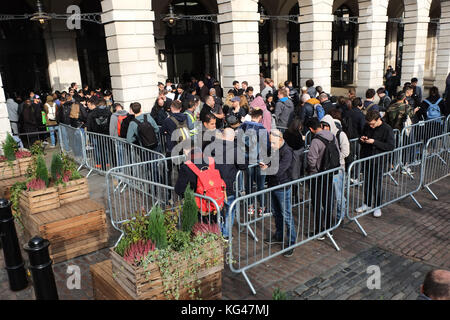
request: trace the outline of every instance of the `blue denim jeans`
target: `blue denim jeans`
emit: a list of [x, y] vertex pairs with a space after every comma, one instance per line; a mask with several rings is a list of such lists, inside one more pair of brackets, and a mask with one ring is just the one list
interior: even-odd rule
[[50, 133], [51, 142], [51, 146], [55, 146], [56, 145], [55, 130], [55, 126], [50, 126], [49, 125], [48, 130]]
[[289, 246], [290, 246], [296, 243], [296, 230], [294, 225], [294, 221], [292, 213], [292, 207], [291, 200], [292, 188], [291, 187], [287, 188], [282, 188], [271, 192], [272, 202], [272, 212], [275, 219], [276, 229], [276, 237], [279, 239], [283, 239], [284, 230], [286, 230], [287, 234], [289, 237]]
[[227, 195], [227, 201], [225, 202], [224, 209], [224, 220], [221, 226], [222, 231], [222, 235], [227, 238], [230, 236], [229, 230], [230, 226], [232, 228], [233, 226], [236, 208], [236, 205], [233, 209], [231, 214], [230, 215], [229, 210], [230, 206], [235, 199], [235, 195]]
[[[345, 197], [342, 198], [342, 193], [344, 181], [344, 176], [343, 172], [339, 172], [339, 174], [333, 176], [333, 183], [334, 191], [336, 199], [337, 207], [337, 219], [339, 220], [341, 217], [345, 215], [346, 205], [346, 201]], [[342, 199], [342, 203], [341, 202]]]

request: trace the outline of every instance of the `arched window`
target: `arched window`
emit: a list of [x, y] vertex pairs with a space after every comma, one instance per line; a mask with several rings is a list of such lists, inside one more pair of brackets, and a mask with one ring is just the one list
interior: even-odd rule
[[[167, 32], [165, 37], [167, 58], [168, 78], [172, 79], [175, 83], [182, 82], [184, 83], [189, 81], [192, 76], [198, 79], [202, 79], [206, 73], [210, 73], [215, 79], [220, 79], [219, 71], [217, 67], [219, 44], [216, 38], [216, 25], [208, 22], [188, 20], [178, 20], [174, 27], [167, 27]], [[172, 2], [175, 14], [191, 15], [210, 14], [203, 5], [195, 1], [188, 1], [176, 0]]]
[[353, 83], [354, 67], [354, 52], [356, 33], [357, 33], [356, 26], [349, 18], [353, 16], [351, 10], [345, 5], [343, 5], [334, 12], [335, 20], [333, 23], [332, 40], [332, 86], [338, 87], [342, 87]]

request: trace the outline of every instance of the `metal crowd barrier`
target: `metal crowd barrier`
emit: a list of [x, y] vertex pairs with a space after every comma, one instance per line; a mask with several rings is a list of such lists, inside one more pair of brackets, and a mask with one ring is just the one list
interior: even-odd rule
[[[158, 170], [160, 165], [165, 163], [157, 160], [114, 168], [108, 171], [106, 175], [106, 184], [107, 188], [109, 213], [111, 218], [111, 223], [116, 230], [123, 232], [122, 227], [123, 223], [131, 220], [138, 213], [149, 214], [152, 208], [158, 205], [165, 211], [178, 212], [179, 216], [179, 224], [181, 221], [181, 211], [182, 198], [175, 193], [174, 187], [149, 180], [149, 175], [159, 174]], [[204, 209], [209, 213], [201, 219], [205, 223], [218, 223], [220, 229], [222, 222], [221, 211], [216, 201], [206, 196], [196, 194], [194, 196], [210, 201], [212, 208]], [[125, 181], [126, 183], [125, 187], [121, 186]]]
[[450, 133], [445, 133], [445, 134], [429, 139], [425, 146], [424, 157], [423, 183], [424, 188], [438, 201], [438, 198], [431, 189], [430, 185], [435, 183], [449, 176], [450, 174]]
[[62, 152], [70, 155], [79, 165], [78, 171], [84, 166], [87, 167], [85, 153], [86, 146], [85, 143], [84, 130], [79, 128], [75, 128], [69, 125], [59, 124], [59, 137], [60, 147]]
[[[347, 187], [347, 216], [350, 221], [354, 221], [366, 237], [368, 235], [359, 223], [358, 219], [368, 214], [407, 197], [411, 197], [419, 208], [422, 208], [419, 202], [415, 199], [414, 194], [421, 189], [422, 183], [422, 172], [423, 168], [422, 163], [421, 150], [424, 144], [420, 142], [398, 148], [393, 151], [358, 160], [352, 163], [349, 168], [346, 185]], [[396, 159], [403, 157], [404, 163], [404, 168], [399, 166], [394, 170]], [[354, 176], [362, 177], [362, 180], [354, 184], [350, 179]], [[408, 169], [409, 174], [405, 174], [405, 169]]]
[[[344, 199], [344, 184], [338, 188], [340, 192], [336, 193], [333, 184], [334, 175], [344, 175], [344, 168], [339, 168], [329, 171], [305, 177], [285, 184], [242, 196], [233, 201], [227, 212], [229, 241], [228, 259], [231, 270], [236, 273], [242, 273], [251, 290], [255, 294], [256, 292], [246, 273], [248, 269], [252, 268], [262, 263], [310, 241], [324, 236], [328, 237], [338, 251], [340, 250], [333, 238], [331, 232], [338, 227], [344, 217], [344, 212], [337, 218], [337, 206], [333, 204], [337, 199], [341, 204]], [[256, 214], [248, 215], [248, 208], [253, 205], [256, 213], [261, 208], [265, 214], [260, 215]], [[236, 212], [233, 224], [233, 217], [232, 212]], [[279, 213], [283, 205], [283, 213]], [[233, 231], [233, 225], [237, 227]]]
[[450, 132], [450, 114], [448, 117], [447, 115], [445, 126], [445, 133], [446, 133]]
[[444, 116], [440, 118], [417, 122], [419, 123], [404, 127], [401, 133], [401, 139], [400, 137], [401, 146], [409, 145], [417, 142], [421, 142], [425, 143], [431, 138], [439, 135], [443, 133], [446, 126], [446, 120]]

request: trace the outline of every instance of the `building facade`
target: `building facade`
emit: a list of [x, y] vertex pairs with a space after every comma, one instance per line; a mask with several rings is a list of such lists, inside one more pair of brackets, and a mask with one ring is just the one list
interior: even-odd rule
[[[383, 84], [385, 71], [389, 65], [400, 72], [402, 84], [416, 76], [423, 87], [438, 86], [441, 92], [445, 89], [445, 80], [450, 70], [450, 0], [192, 0], [188, 1], [180, 0], [45, 0], [43, 4], [46, 12], [65, 13], [70, 4], [79, 6], [82, 13], [101, 13], [101, 24], [82, 20], [80, 29], [68, 29], [65, 20], [51, 20], [43, 28], [33, 21], [0, 21], [0, 82], [4, 90], [0, 90], [0, 123], [2, 130], [9, 127], [4, 95], [23, 90], [66, 90], [71, 82], [85, 83], [93, 87], [112, 87], [115, 100], [126, 105], [134, 101], [140, 101], [146, 110], [151, 110], [157, 93], [157, 82], [172, 79], [176, 84], [192, 77], [201, 78], [207, 73], [220, 81], [226, 92], [232, 87], [233, 80], [246, 81], [258, 92], [260, 88], [260, 75], [274, 79], [276, 84], [291, 79], [296, 87], [304, 86], [307, 79], [312, 79], [330, 93], [337, 87], [355, 87], [361, 96], [368, 87], [377, 89]], [[6, 14], [31, 13], [35, 11], [35, 0], [18, 0], [0, 5], [0, 12]], [[177, 18], [173, 26], [162, 20], [172, 9]]]

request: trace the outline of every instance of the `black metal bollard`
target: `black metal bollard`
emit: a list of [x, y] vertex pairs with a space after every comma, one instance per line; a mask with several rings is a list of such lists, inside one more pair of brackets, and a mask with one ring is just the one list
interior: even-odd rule
[[50, 244], [48, 240], [35, 236], [24, 247], [28, 254], [29, 258], [31, 274], [32, 274], [34, 285], [36, 300], [58, 300], [58, 296], [55, 279], [52, 267], [52, 261], [50, 258], [48, 248]]
[[11, 210], [11, 202], [5, 199], [0, 199], [0, 236], [3, 248], [5, 264], [9, 279], [10, 289], [13, 291], [19, 291], [25, 289], [28, 285], [28, 281], [21, 253], [18, 239]]

